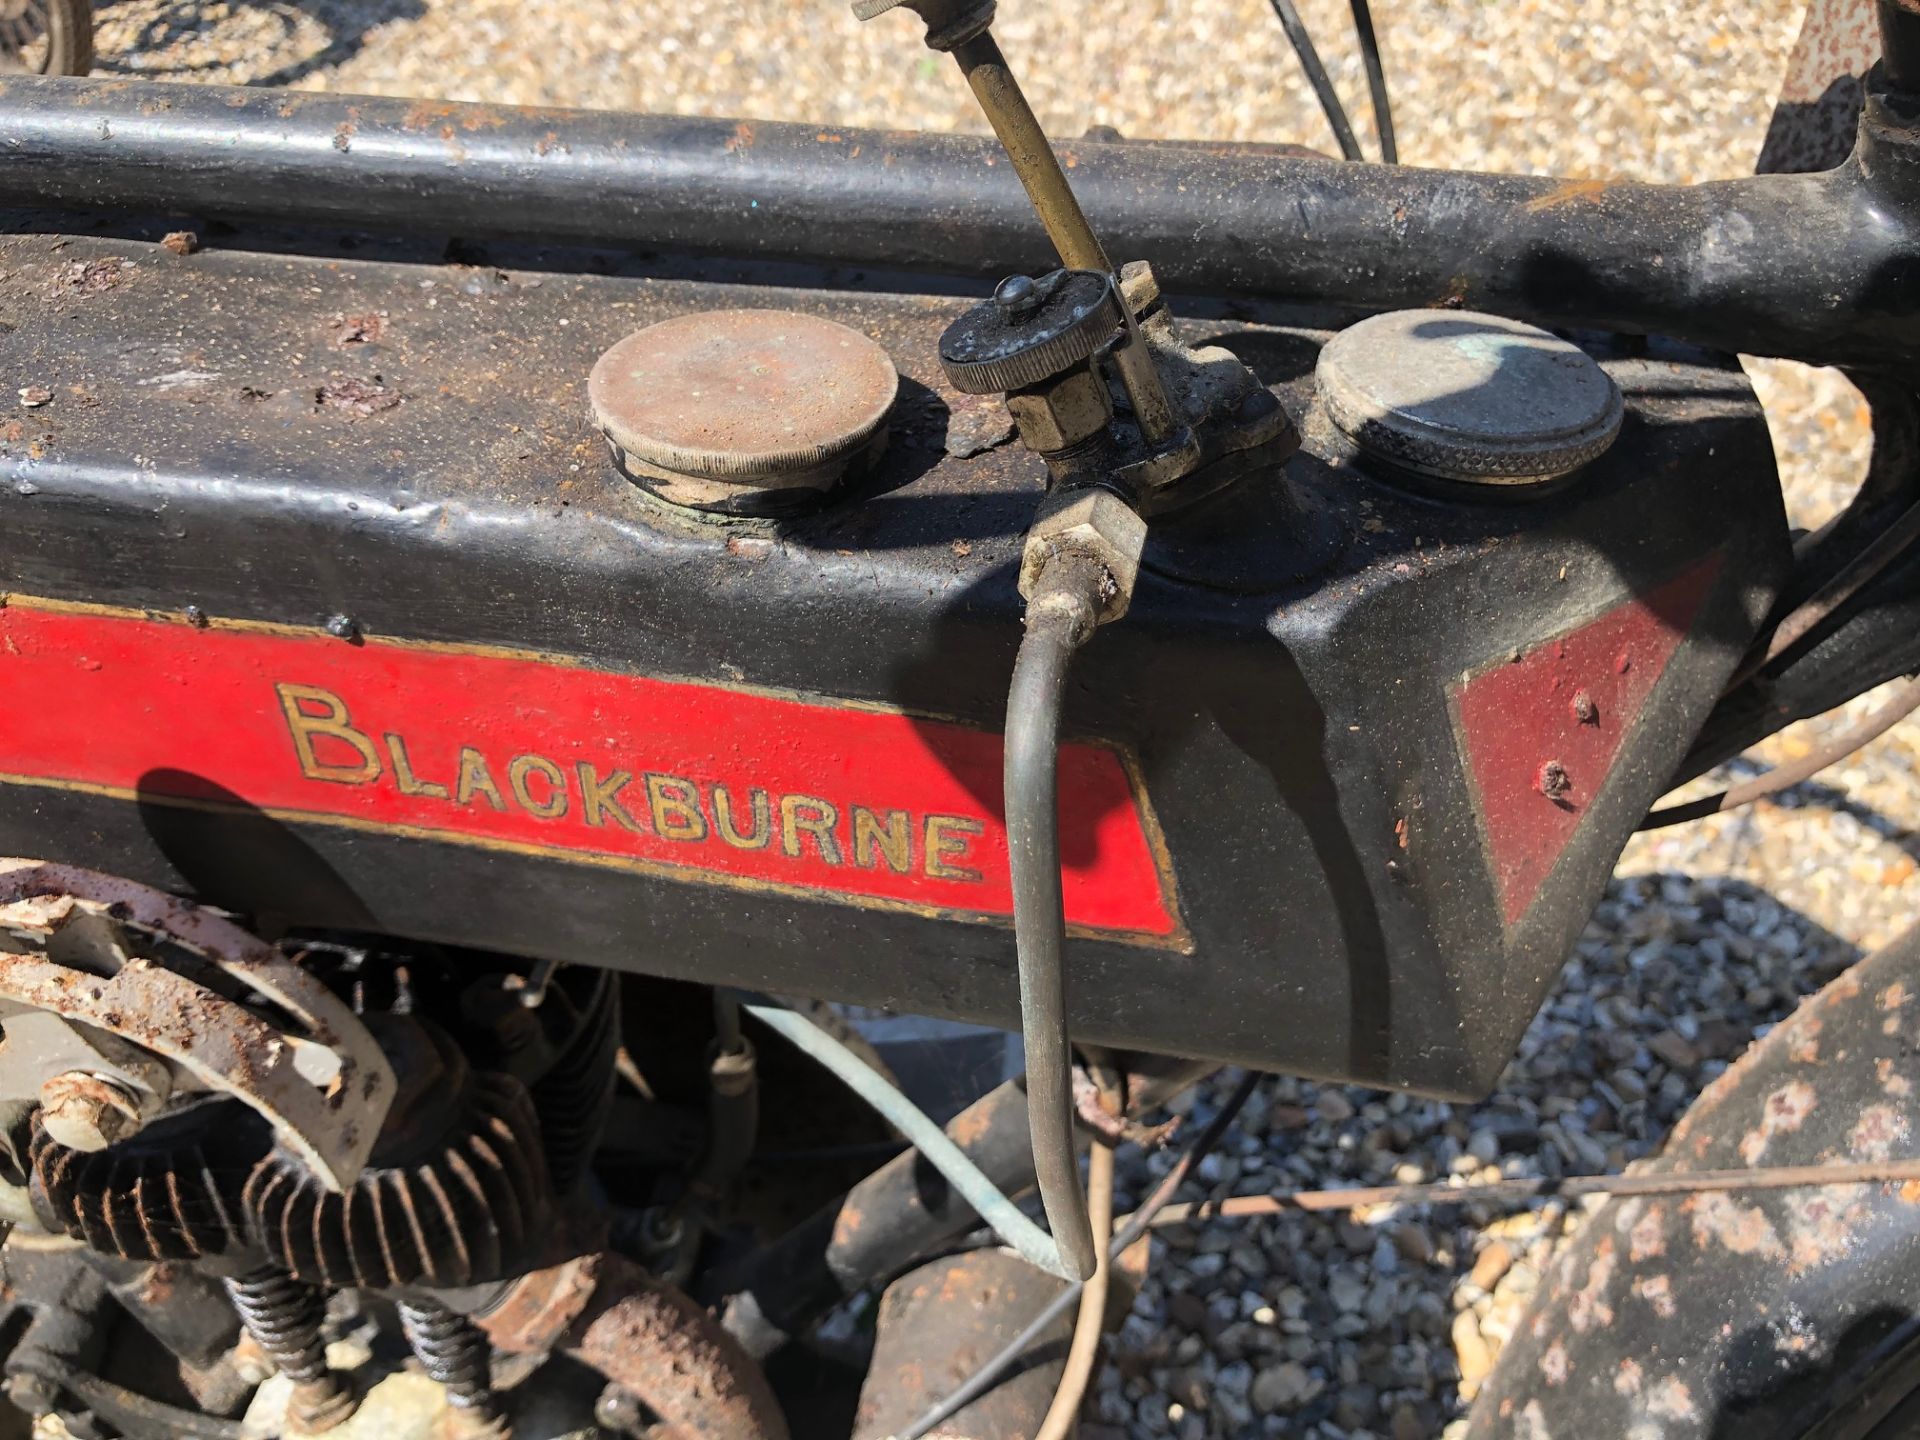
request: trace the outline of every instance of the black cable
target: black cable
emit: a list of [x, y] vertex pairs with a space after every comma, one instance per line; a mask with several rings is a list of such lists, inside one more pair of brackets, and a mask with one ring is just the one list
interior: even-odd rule
[[1315, 48], [1293, 0], [1269, 0], [1283, 28], [1334, 132], [1344, 158], [1349, 161], [1361, 161], [1365, 158], [1343, 105]]
[[1388, 164], [1397, 164], [1399, 159], [1396, 135], [1392, 118], [1390, 97], [1377, 37], [1368, 0], [1350, 0], [1353, 20], [1367, 76], [1371, 100], [1383, 161]]
[[[992, 1388], [996, 1381], [1070, 1308], [1077, 1304], [1084, 1283], [1075, 1281], [1064, 1288], [1023, 1331], [986, 1362], [971, 1377], [899, 1434], [898, 1440], [919, 1440]], [[1109, 1255], [1117, 1260], [1148, 1228], [1222, 1136], [1259, 1084], [1266, 1078], [1263, 1072], [1249, 1071], [1227, 1101], [1110, 1242]]]

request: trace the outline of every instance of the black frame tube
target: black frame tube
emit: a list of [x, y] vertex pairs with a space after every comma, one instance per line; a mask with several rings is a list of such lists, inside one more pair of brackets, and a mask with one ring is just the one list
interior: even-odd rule
[[[580, 111], [532, 110], [137, 82], [1, 77], [0, 201], [581, 243], [988, 276], [1046, 267], [1050, 247], [993, 140]], [[1919, 138], [1874, 96], [1855, 159], [1836, 171], [1670, 187], [1447, 172], [1120, 143], [1072, 142], [1074, 187], [1115, 255], [1151, 258], [1167, 287], [1191, 293], [1280, 298], [1356, 310], [1462, 305], [1553, 325], [1666, 335], [1719, 348], [1833, 364], [1911, 363], [1920, 356]]]
[[1920, 91], [1920, 0], [1879, 0], [1878, 10], [1883, 46], [1883, 76], [1890, 89], [1912, 94]]

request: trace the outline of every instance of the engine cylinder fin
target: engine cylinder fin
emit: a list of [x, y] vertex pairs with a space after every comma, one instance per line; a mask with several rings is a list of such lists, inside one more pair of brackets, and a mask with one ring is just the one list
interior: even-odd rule
[[583, 1022], [557, 1060], [531, 1088], [548, 1167], [555, 1193], [568, 1195], [583, 1176], [604, 1125], [616, 1079], [615, 1069], [620, 1038], [619, 984], [612, 972], [599, 972], [594, 992], [585, 1000]]
[[245, 1199], [252, 1225], [274, 1262], [302, 1280], [331, 1287], [395, 1288], [422, 1284], [460, 1286], [506, 1278], [521, 1271], [541, 1246], [541, 1225], [550, 1208], [537, 1120], [524, 1086], [506, 1075], [489, 1072], [470, 1076], [461, 1117], [439, 1141], [406, 1164], [371, 1164], [345, 1194], [329, 1192], [293, 1158], [277, 1153], [263, 1165]]
[[101, 1253], [142, 1261], [185, 1261], [236, 1253], [247, 1244], [240, 1202], [252, 1172], [271, 1145], [267, 1128], [237, 1102], [216, 1102], [199, 1114], [168, 1118], [131, 1139], [93, 1153], [63, 1147], [36, 1123], [29, 1150], [35, 1184], [59, 1228]]

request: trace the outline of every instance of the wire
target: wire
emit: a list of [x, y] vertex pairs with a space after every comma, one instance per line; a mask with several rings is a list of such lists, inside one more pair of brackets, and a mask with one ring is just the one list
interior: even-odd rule
[[[989, 1391], [1005, 1371], [1015, 1364], [1077, 1300], [1084, 1287], [1078, 1283], [1070, 1284], [1034, 1317], [1027, 1327], [944, 1399], [933, 1406], [893, 1440], [919, 1440]], [[1205, 1156], [1209, 1154], [1260, 1083], [1267, 1077], [1261, 1072], [1248, 1072], [1228, 1100], [1181, 1155], [1142, 1205], [1126, 1221], [1107, 1248], [1110, 1259], [1117, 1259], [1146, 1232], [1156, 1214], [1163, 1210]]]
[[1783, 619], [1770, 636], [1765, 650], [1748, 661], [1729, 684], [1729, 690], [1745, 682], [1806, 638], [1920, 540], [1920, 502], [1908, 508], [1811, 597]]
[[1114, 1155], [1111, 1145], [1101, 1140], [1092, 1148], [1088, 1170], [1088, 1208], [1097, 1257], [1096, 1270], [1081, 1288], [1077, 1318], [1063, 1375], [1042, 1424], [1035, 1433], [1034, 1440], [1069, 1440], [1093, 1375], [1105, 1321], [1110, 1284], [1112, 1258], [1107, 1251], [1112, 1239]]
[[1641, 831], [1656, 830], [1726, 812], [1785, 791], [1817, 775], [1871, 743], [1920, 708], [1920, 679], [1913, 679], [1895, 691], [1894, 696], [1859, 723], [1799, 760], [1771, 769], [1743, 783], [1711, 795], [1654, 810], [1636, 827]]
[[1074, 1126], [1073, 1065], [1068, 1027], [1065, 931], [1058, 816], [1058, 738], [1067, 677], [1074, 654], [1095, 628], [1098, 585], [1107, 573], [1097, 562], [1078, 564], [1063, 560], [1044, 567], [1027, 607], [1025, 633], [1017, 655], [1008, 699], [1003, 780], [1023, 1037], [1026, 1052], [1028, 1113], [1037, 1184], [1050, 1229], [1071, 1281], [1085, 1279], [1095, 1272], [1097, 1258], [1080, 1179]]
[[1577, 1198], [1591, 1196], [1649, 1197], [1735, 1191], [1761, 1191], [1863, 1184], [1904, 1184], [1920, 1180], [1920, 1160], [1703, 1171], [1692, 1173], [1593, 1175], [1559, 1179], [1539, 1178], [1504, 1180], [1475, 1186], [1432, 1183], [1317, 1191], [1299, 1191], [1164, 1207], [1148, 1219], [1145, 1226], [1152, 1228], [1219, 1218], [1260, 1218], [1292, 1211], [1315, 1213], [1340, 1212], [1382, 1205], [1509, 1203], [1539, 1198]]
[[975, 1210], [996, 1235], [1025, 1260], [1049, 1274], [1072, 1281], [1054, 1240], [1016, 1207], [946, 1134], [892, 1083], [830, 1033], [802, 1014], [773, 1005], [751, 1004], [743, 1008], [834, 1074], [899, 1131]]
[[1375, 123], [1384, 163], [1396, 165], [1399, 161], [1397, 140], [1392, 117], [1390, 97], [1369, 0], [1350, 0], [1353, 20], [1366, 71]]
[[1361, 161], [1365, 158], [1343, 105], [1320, 58], [1293, 0], [1270, 0], [1270, 4], [1281, 24], [1332, 128], [1344, 158], [1349, 161]]

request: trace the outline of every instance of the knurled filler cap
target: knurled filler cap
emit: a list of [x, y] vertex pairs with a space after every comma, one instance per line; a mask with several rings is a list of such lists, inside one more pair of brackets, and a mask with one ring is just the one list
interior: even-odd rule
[[1045, 383], [1086, 362], [1110, 341], [1124, 319], [1111, 277], [1098, 272], [1061, 270], [1036, 279], [1015, 275], [1000, 283], [993, 300], [973, 307], [947, 328], [940, 341], [940, 359], [950, 383], [964, 394], [1006, 393]]
[[778, 510], [819, 495], [875, 461], [885, 446], [888, 416], [898, 390], [898, 373], [888, 353], [870, 338], [844, 325], [805, 313], [760, 309], [693, 312], [632, 333], [605, 352], [593, 367], [588, 388], [593, 415], [636, 481], [668, 501], [699, 509], [751, 514]]
[[1576, 346], [1541, 329], [1505, 318], [1469, 312], [1422, 310], [1393, 312], [1363, 320], [1335, 336], [1321, 352], [1316, 373], [1318, 394], [1329, 419], [1365, 453], [1407, 470], [1450, 481], [1493, 486], [1527, 486], [1561, 478], [1596, 460], [1611, 446], [1623, 423], [1624, 403], [1618, 387], [1597, 361]]

